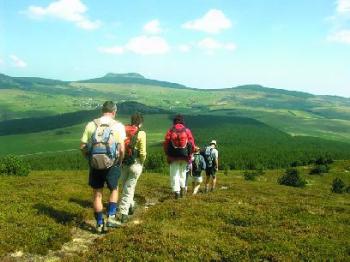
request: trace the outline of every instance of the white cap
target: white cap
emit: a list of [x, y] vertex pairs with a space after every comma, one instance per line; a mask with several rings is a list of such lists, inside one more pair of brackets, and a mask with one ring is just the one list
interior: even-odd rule
[[209, 143], [212, 144], [217, 145], [217, 144], [216, 140], [213, 140]]

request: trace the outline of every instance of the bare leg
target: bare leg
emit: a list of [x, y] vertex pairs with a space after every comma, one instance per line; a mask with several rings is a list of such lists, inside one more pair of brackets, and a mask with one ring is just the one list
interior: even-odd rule
[[216, 176], [214, 176], [212, 180], [212, 190], [214, 190], [216, 186]]
[[97, 212], [101, 212], [103, 211], [102, 196], [103, 190], [102, 188], [100, 189], [93, 189], [93, 206], [94, 210], [97, 214]]
[[196, 187], [194, 189], [193, 195], [197, 194], [200, 187], [201, 183], [196, 183]]
[[209, 190], [210, 176], [207, 175], [206, 177], [205, 188], [205, 192], [208, 192]]
[[118, 192], [118, 188], [115, 189], [110, 192], [109, 202], [112, 202], [117, 203], [118, 201], [118, 196], [119, 196]]

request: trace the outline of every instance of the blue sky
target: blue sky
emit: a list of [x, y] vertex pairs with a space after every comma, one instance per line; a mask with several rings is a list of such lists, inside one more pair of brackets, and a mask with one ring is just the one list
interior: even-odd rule
[[143, 0], [126, 1], [108, 0], [24, 0], [18, 1], [0, 0], [0, 72], [13, 76], [36, 76], [66, 80], [76, 80], [98, 77], [110, 72], [120, 73], [137, 72], [149, 78], [181, 83], [195, 88], [225, 88], [245, 84], [259, 84], [270, 87], [304, 91], [319, 94], [340, 95], [350, 97], [350, 0], [298, 0], [292, 1], [270, 0], [187, 0], [167, 1]]

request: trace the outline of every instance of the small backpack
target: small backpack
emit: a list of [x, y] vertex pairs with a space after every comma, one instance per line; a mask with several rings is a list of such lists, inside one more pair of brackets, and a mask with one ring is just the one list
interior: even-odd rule
[[107, 124], [101, 124], [100, 119], [96, 119], [92, 122], [94, 122], [96, 126], [96, 130], [94, 132], [91, 137], [91, 143], [89, 147], [90, 162], [90, 166], [95, 169], [102, 170], [108, 169], [113, 166], [115, 162], [118, 157], [119, 151], [118, 145], [114, 138], [113, 131], [110, 125], [113, 121]]
[[192, 152], [192, 147], [190, 143], [188, 143], [187, 127], [180, 128], [176, 128], [174, 127], [171, 129], [170, 140], [168, 147], [168, 155], [174, 157], [188, 157]]
[[201, 172], [203, 168], [202, 167], [201, 155], [196, 153], [193, 156], [194, 158], [192, 162], [192, 168], [193, 172]]
[[128, 126], [125, 126], [126, 136], [125, 143], [125, 154], [124, 158], [123, 163], [127, 165], [131, 165], [135, 163], [136, 158], [139, 156], [139, 152], [136, 148], [137, 138], [139, 132], [139, 128], [135, 126], [130, 125], [126, 125]]
[[213, 148], [209, 146], [207, 148], [206, 146], [204, 153], [204, 157], [206, 164], [207, 168], [209, 168], [214, 167], [215, 163], [215, 155], [213, 153]]

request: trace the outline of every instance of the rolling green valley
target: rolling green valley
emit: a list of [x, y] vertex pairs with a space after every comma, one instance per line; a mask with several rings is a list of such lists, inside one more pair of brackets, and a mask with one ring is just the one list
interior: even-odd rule
[[[0, 259], [7, 261], [107, 261], [116, 260], [169, 261], [173, 260], [190, 261], [233, 261], [242, 260], [259, 261], [320, 260], [327, 259], [345, 261], [349, 256], [349, 219], [350, 165], [350, 98], [319, 96], [306, 93], [250, 85], [224, 89], [196, 89], [173, 83], [148, 79], [137, 73], [125, 74], [108, 74], [104, 77], [73, 82], [36, 78], [1, 76], [0, 83], [0, 160], [12, 155], [27, 165], [31, 170], [28, 176], [8, 176], [2, 172], [0, 183], [2, 194], [0, 222], [5, 227], [0, 227]], [[118, 105], [117, 119], [126, 125], [132, 113], [139, 112], [145, 117], [143, 129], [147, 134], [147, 157], [135, 196], [138, 209], [126, 225], [101, 236], [94, 233], [91, 194], [87, 185], [87, 161], [79, 151], [79, 141], [86, 124], [101, 115], [101, 105], [106, 100], [114, 100]], [[186, 125], [191, 129], [197, 145], [203, 147], [213, 139], [217, 140], [220, 157], [217, 191], [205, 195], [202, 188], [197, 196], [188, 195], [179, 201], [173, 199], [168, 183], [168, 165], [162, 147], [166, 131], [171, 127], [173, 116], [179, 113], [184, 115]], [[291, 166], [299, 172], [305, 184], [301, 189], [280, 185], [281, 177]], [[333, 192], [332, 185], [337, 178], [344, 183], [341, 195]], [[315, 175], [313, 171], [324, 167], [327, 170]]]

